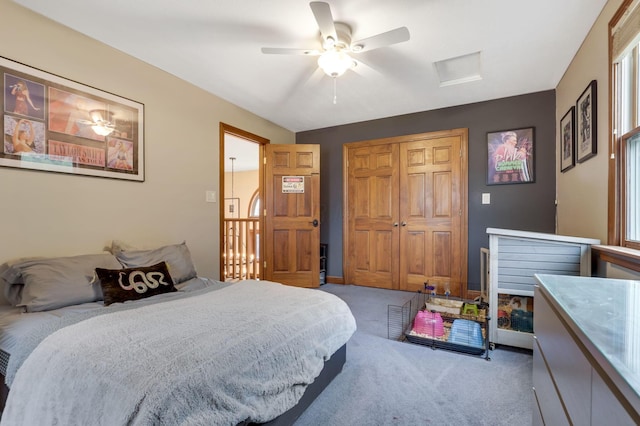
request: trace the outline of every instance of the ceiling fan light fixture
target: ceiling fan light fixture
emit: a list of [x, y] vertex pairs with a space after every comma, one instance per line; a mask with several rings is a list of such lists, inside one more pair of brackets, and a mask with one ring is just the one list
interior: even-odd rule
[[340, 50], [330, 50], [323, 53], [318, 59], [318, 66], [329, 76], [335, 78], [340, 76], [357, 64], [348, 54]]
[[99, 110], [91, 110], [89, 113], [93, 122], [92, 129], [97, 135], [103, 136], [107, 136], [115, 130], [115, 126], [109, 119], [113, 115], [109, 111]]
[[112, 124], [107, 122], [103, 122], [101, 123], [97, 123], [91, 126], [92, 130], [98, 135], [103, 136], [107, 136], [113, 132], [115, 128], [116, 127]]

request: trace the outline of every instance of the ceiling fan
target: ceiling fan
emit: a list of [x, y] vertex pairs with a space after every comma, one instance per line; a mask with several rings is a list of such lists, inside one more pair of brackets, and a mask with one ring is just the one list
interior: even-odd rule
[[91, 128], [98, 136], [109, 136], [115, 129], [115, 124], [113, 121], [113, 112], [109, 111], [109, 106], [107, 105], [106, 109], [93, 109], [89, 111], [84, 111], [92, 120], [82, 119], [76, 119], [77, 123], [83, 124], [91, 127]]
[[319, 56], [317, 65], [329, 76], [335, 78], [340, 76], [348, 70], [356, 66], [356, 62], [350, 57], [348, 53], [359, 53], [407, 41], [411, 38], [407, 27], [401, 27], [363, 39], [352, 42], [351, 27], [343, 22], [334, 22], [329, 4], [325, 2], [313, 1], [309, 3], [319, 28], [322, 41], [322, 49], [271, 48], [263, 47], [262, 54], [293, 54], [313, 56]]

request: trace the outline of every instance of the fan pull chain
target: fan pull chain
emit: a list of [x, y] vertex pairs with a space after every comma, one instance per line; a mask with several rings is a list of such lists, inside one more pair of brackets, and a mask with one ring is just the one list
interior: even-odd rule
[[333, 103], [334, 105], [337, 104], [337, 78], [335, 77], [333, 77], [334, 95], [333, 99]]

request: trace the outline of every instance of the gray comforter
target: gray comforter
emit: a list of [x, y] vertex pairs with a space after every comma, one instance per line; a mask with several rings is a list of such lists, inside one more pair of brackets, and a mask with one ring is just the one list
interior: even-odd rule
[[205, 289], [133, 308], [125, 306], [111, 313], [93, 316], [71, 324], [63, 324], [37, 344], [39, 337], [26, 340], [24, 352], [35, 346], [28, 356], [15, 353], [17, 360], [8, 368], [7, 377], [11, 389], [1, 423], [7, 425], [57, 424], [66, 425], [198, 425], [237, 424], [244, 421], [264, 422], [273, 419], [296, 404], [306, 388], [320, 372], [325, 361], [348, 340], [355, 330], [355, 321], [347, 305], [337, 297], [321, 291], [295, 288], [264, 281], [244, 281], [219, 290]]

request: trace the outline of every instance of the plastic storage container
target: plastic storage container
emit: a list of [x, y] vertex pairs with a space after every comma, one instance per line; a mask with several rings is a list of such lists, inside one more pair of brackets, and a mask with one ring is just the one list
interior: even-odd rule
[[449, 342], [454, 343], [481, 348], [483, 345], [483, 338], [480, 324], [477, 322], [464, 319], [455, 319], [451, 327], [451, 331], [449, 337]]

